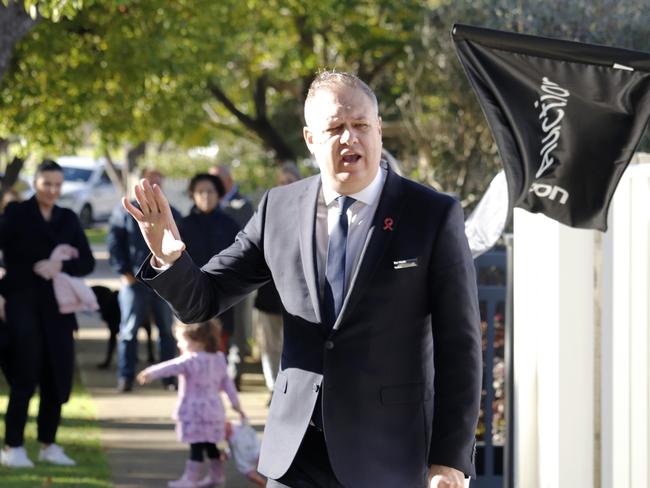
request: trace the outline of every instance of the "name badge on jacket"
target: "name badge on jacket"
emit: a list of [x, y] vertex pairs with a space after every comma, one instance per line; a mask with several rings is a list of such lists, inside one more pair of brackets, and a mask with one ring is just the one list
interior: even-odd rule
[[413, 259], [408, 259], [396, 261], [393, 262], [394, 269], [402, 269], [416, 267], [418, 266], [418, 258], [411, 258]]

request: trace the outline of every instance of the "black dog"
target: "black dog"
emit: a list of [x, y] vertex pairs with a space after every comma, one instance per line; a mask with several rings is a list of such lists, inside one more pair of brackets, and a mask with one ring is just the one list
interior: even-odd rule
[[[108, 369], [110, 365], [115, 348], [119, 331], [121, 315], [118, 299], [118, 292], [103, 286], [93, 286], [92, 289], [96, 296], [100, 308], [99, 311], [102, 319], [106, 324], [110, 331], [110, 335], [106, 353], [105, 360], [96, 366], [100, 369]], [[150, 364], [155, 362], [151, 328], [151, 323], [149, 320], [140, 325], [145, 328], [147, 335], [147, 343], [148, 361]]]

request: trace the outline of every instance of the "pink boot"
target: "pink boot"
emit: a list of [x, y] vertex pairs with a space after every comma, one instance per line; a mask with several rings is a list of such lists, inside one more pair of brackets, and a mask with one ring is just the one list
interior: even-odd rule
[[224, 465], [222, 459], [208, 459], [208, 473], [196, 486], [202, 488], [214, 487], [223, 484], [225, 481]]
[[198, 483], [201, 477], [202, 462], [199, 462], [188, 460], [183, 474], [180, 479], [168, 483], [168, 488], [195, 488], [199, 486]]

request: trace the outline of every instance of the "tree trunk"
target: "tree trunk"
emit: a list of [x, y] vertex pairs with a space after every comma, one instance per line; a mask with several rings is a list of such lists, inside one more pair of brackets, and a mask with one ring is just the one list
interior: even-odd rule
[[[127, 163], [126, 167], [122, 170], [122, 177], [124, 192], [125, 196], [130, 199], [134, 198], [133, 191], [133, 185], [138, 181], [139, 175], [135, 175], [135, 179], [132, 175], [137, 169], [139, 160], [146, 154], [146, 143], [142, 141], [134, 147], [129, 148], [126, 155]], [[164, 143], [163, 141], [161, 144], [161, 150]]]
[[141, 142], [128, 150], [126, 155], [127, 161], [127, 168], [129, 173], [132, 173], [137, 168], [138, 164], [138, 160], [144, 156], [146, 151], [146, 142]]
[[256, 112], [256, 117], [254, 118], [240, 111], [216, 83], [209, 83], [209, 89], [213, 96], [232, 114], [237, 118], [237, 120], [249, 130], [255, 133], [262, 141], [265, 147], [274, 151], [275, 155], [275, 159], [279, 162], [290, 161], [296, 161], [296, 156], [294, 152], [284, 141], [277, 130], [273, 127], [266, 116], [266, 81], [263, 76], [255, 82], [255, 87], [254, 100]]
[[296, 161], [296, 156], [294, 152], [283, 140], [279, 134], [266, 118], [258, 119], [253, 127], [253, 129], [256, 133], [263, 141], [266, 147], [272, 149], [275, 153], [275, 159], [279, 162]]
[[0, 200], [5, 192], [15, 184], [18, 179], [19, 174], [24, 164], [24, 159], [14, 157], [12, 161], [7, 165], [4, 176], [1, 182], [0, 187]]
[[8, 67], [16, 44], [29, 30], [35, 26], [38, 20], [32, 19], [25, 11], [22, 1], [9, 0], [8, 5], [4, 7], [4, 3], [0, 2], [0, 84], [1, 84], [4, 74]]
[[4, 157], [7, 154], [10, 142], [10, 139], [0, 138], [0, 157]]
[[[119, 189], [122, 195], [126, 195], [127, 186], [125, 181], [121, 173], [117, 168], [110, 155], [107, 150], [105, 154], [106, 164], [106, 171], [109, 178], [114, 186]], [[124, 172], [124, 169], [121, 171]]]

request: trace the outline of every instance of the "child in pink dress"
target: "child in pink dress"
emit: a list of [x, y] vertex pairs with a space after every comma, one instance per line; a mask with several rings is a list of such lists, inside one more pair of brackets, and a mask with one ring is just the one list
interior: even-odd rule
[[[219, 321], [213, 320], [196, 324], [177, 324], [176, 329], [177, 343], [181, 353], [179, 357], [148, 367], [136, 377], [141, 384], [160, 378], [177, 375], [179, 378], [178, 399], [173, 417], [176, 421], [176, 429], [179, 440], [190, 444], [190, 458], [186, 463], [186, 468], [181, 478], [168, 484], [172, 488], [212, 487], [225, 482], [223, 459], [217, 447], [218, 443], [224, 441], [226, 419], [224, 406], [219, 392], [225, 391], [234, 410], [244, 418], [234, 383], [228, 376], [225, 356], [219, 351]], [[204, 451], [208, 458], [208, 474], [201, 480]]]

